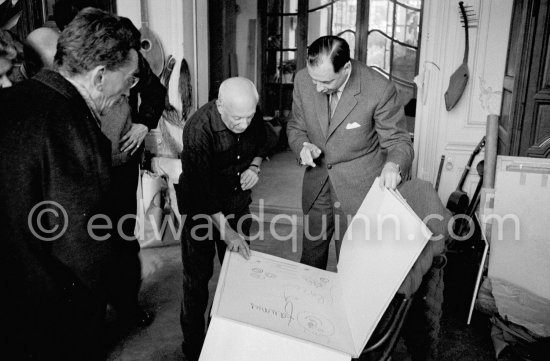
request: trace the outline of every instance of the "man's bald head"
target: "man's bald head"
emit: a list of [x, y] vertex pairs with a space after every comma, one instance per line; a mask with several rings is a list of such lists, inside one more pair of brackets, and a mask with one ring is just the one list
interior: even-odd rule
[[253, 107], [255, 108], [260, 98], [253, 82], [246, 78], [242, 77], [232, 77], [234, 78], [229, 78], [222, 82], [219, 89], [218, 96], [218, 100], [229, 105], [241, 105], [254, 104]]
[[43, 68], [52, 68], [53, 66], [59, 34], [56, 30], [45, 27], [44, 27], [33, 30], [26, 38], [25, 51], [25, 67], [29, 77], [31, 77]]
[[235, 133], [243, 133], [249, 125], [255, 113], [259, 97], [258, 93], [254, 85], [249, 79], [242, 77], [233, 77], [225, 80], [220, 86], [218, 94], [217, 107], [223, 121], [228, 128]]

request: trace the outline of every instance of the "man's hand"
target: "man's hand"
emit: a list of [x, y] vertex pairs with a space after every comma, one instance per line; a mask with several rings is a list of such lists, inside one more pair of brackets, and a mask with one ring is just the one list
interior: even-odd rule
[[242, 190], [247, 190], [253, 188], [257, 183], [259, 179], [259, 177], [258, 173], [250, 168], [249, 168], [242, 173], [240, 177], [240, 182]]
[[226, 244], [228, 249], [233, 252], [237, 252], [243, 256], [247, 261], [250, 257], [250, 251], [248, 243], [245, 241], [244, 237], [239, 234], [229, 227], [225, 227], [225, 233], [222, 238]]
[[142, 124], [133, 123], [131, 128], [121, 139], [119, 144], [121, 144], [120, 151], [122, 152], [131, 151], [132, 156], [140, 146], [148, 132], [148, 127]]
[[315, 145], [311, 143], [305, 142], [304, 141], [303, 146], [303, 147], [300, 153], [301, 163], [303, 165], [307, 165], [313, 167], [315, 167], [314, 159], [317, 159], [321, 154], [322, 153], [320, 149]]
[[391, 162], [387, 162], [384, 166], [380, 178], [380, 187], [383, 188], [385, 187], [391, 189], [396, 189], [397, 185], [401, 182], [402, 178], [400, 172], [399, 165], [395, 163]]

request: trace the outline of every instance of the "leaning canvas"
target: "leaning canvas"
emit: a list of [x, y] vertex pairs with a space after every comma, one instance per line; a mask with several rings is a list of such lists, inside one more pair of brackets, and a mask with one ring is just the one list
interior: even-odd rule
[[200, 359], [202, 361], [227, 360], [347, 360], [360, 354], [394, 295], [432, 234], [397, 192], [381, 189], [376, 180], [348, 228], [341, 249], [337, 273], [321, 270], [295, 262], [254, 251], [248, 261], [236, 253], [226, 252], [212, 308], [212, 318]]

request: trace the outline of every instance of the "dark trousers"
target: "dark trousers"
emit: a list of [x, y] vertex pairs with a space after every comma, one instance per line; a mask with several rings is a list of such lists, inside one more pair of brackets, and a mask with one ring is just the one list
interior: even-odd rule
[[[194, 222], [190, 217], [186, 220], [183, 231], [183, 236], [181, 244], [182, 250], [183, 274], [183, 298], [181, 307], [180, 320], [183, 336], [182, 350], [189, 361], [198, 360], [205, 336], [205, 313], [207, 308], [209, 296], [208, 289], [208, 283], [213, 274], [213, 263], [217, 247], [218, 259], [222, 264], [226, 248], [225, 242], [221, 238], [216, 226], [202, 218]], [[247, 205], [246, 208], [234, 213], [235, 217], [228, 219], [229, 225], [243, 235], [248, 236], [252, 222], [251, 217], [242, 218], [251, 214]], [[239, 220], [244, 219], [238, 227]]]
[[134, 235], [135, 217], [127, 218], [122, 224], [122, 231], [126, 239], [122, 238], [118, 231], [118, 223], [125, 215], [136, 215], [136, 195], [139, 169], [138, 165], [139, 157], [135, 154], [130, 160], [119, 166], [113, 167], [112, 174], [112, 203], [111, 214], [113, 226], [112, 234], [114, 254], [114, 263], [111, 277], [110, 294], [110, 302], [115, 308], [119, 316], [130, 319], [134, 318], [140, 310], [138, 296], [141, 284], [141, 262], [139, 257], [140, 245]]
[[327, 266], [330, 241], [334, 235], [337, 259], [338, 258], [343, 237], [347, 228], [347, 217], [342, 210], [334, 189], [328, 177], [311, 208], [304, 216], [304, 230], [301, 263], [325, 270]]

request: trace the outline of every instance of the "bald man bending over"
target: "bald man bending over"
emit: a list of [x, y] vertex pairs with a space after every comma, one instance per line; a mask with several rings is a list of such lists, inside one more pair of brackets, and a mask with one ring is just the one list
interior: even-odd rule
[[182, 243], [183, 279], [183, 298], [180, 318], [183, 334], [182, 349], [187, 360], [198, 360], [204, 339], [205, 327], [204, 316], [208, 301], [208, 283], [213, 273], [213, 260], [217, 247], [218, 257], [222, 263], [226, 248], [248, 259], [250, 254], [249, 245], [245, 238], [249, 233], [251, 222], [249, 207], [251, 200], [251, 189], [258, 182], [261, 162], [267, 152], [265, 130], [262, 117], [257, 110], [258, 94], [253, 83], [245, 78], [238, 77], [225, 80], [220, 87], [217, 99], [205, 104], [188, 120], [183, 131], [182, 171], [179, 182], [180, 190], [178, 197], [184, 220]]

